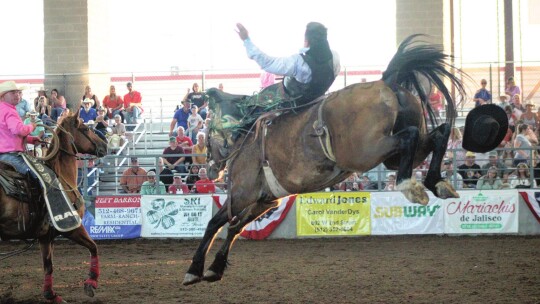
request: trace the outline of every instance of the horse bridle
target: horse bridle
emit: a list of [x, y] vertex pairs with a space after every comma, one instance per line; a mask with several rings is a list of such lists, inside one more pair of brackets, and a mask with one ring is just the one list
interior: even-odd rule
[[[65, 153], [78, 159], [86, 159], [79, 156], [76, 154], [79, 154], [78, 150], [75, 144], [74, 136], [65, 129], [58, 124], [57, 125], [57, 129], [58, 129], [69, 136], [69, 143], [73, 148], [75, 152], [76, 153], [73, 153], [61, 147], [58, 149]], [[89, 128], [86, 130], [82, 130], [82, 135], [90, 142], [91, 142], [94, 147], [95, 151], [98, 148], [96, 143], [89, 137], [87, 133], [88, 131], [92, 131], [95, 132], [91, 129]]]

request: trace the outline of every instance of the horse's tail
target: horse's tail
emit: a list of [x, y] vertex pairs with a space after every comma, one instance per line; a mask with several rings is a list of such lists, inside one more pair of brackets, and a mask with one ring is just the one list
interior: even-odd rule
[[[446, 122], [453, 126], [457, 115], [456, 108], [456, 104], [444, 82], [445, 80], [449, 80], [463, 98], [467, 95], [466, 94], [462, 81], [452, 73], [460, 70], [448, 62], [450, 55], [444, 54], [440, 46], [426, 44], [425, 42], [419, 41], [412, 41], [422, 34], [416, 34], [408, 37], [400, 44], [396, 53], [391, 60], [382, 78], [385, 83], [394, 89], [397, 85], [402, 86], [410, 91], [415, 91], [418, 95], [422, 103], [422, 107], [426, 110], [429, 115], [431, 123], [434, 127], [437, 124], [435, 116], [429, 102], [429, 97], [431, 85], [435, 85], [446, 99]], [[426, 86], [422, 82], [425, 78], [430, 83]]]

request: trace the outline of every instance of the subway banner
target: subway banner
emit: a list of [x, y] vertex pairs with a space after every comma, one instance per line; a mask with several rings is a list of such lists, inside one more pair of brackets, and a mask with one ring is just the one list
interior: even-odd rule
[[92, 239], [127, 239], [140, 237], [141, 231], [141, 219], [140, 206], [141, 196], [96, 196], [94, 213], [93, 215], [89, 207], [83, 216], [83, 224]]
[[507, 233], [518, 233], [518, 200], [519, 196], [517, 191], [491, 190], [489, 191], [459, 191], [460, 198], [454, 199], [446, 199], [443, 203], [445, 214], [445, 233], [452, 234]]
[[203, 237], [207, 224], [212, 216], [212, 212], [213, 200], [211, 195], [174, 195], [170, 196], [156, 195], [143, 195], [141, 199], [142, 229], [141, 236], [150, 238], [153, 237], [180, 237], [184, 238]]
[[320, 192], [297, 195], [296, 200], [297, 224], [297, 236], [323, 236], [346, 235], [368, 235], [371, 233], [370, 212], [370, 192]]
[[372, 193], [371, 196], [371, 231], [373, 235], [389, 235], [412, 234], [440, 234], [444, 233], [444, 218], [443, 201], [436, 199], [430, 194], [430, 203], [426, 206], [410, 203], [401, 192], [384, 192], [382, 193]]

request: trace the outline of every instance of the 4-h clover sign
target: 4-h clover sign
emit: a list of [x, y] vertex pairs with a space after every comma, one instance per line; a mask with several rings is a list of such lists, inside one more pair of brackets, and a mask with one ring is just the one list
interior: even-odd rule
[[142, 218], [141, 237], [203, 237], [206, 226], [212, 215], [213, 201], [211, 195], [143, 195], [141, 198], [141, 212]]
[[152, 210], [147, 211], [146, 215], [149, 220], [151, 224], [155, 225], [154, 228], [158, 228], [161, 225], [164, 229], [168, 229], [175, 225], [175, 221], [173, 217], [178, 214], [179, 210], [174, 201], [170, 201], [166, 203], [164, 199], [159, 198], [151, 201]]

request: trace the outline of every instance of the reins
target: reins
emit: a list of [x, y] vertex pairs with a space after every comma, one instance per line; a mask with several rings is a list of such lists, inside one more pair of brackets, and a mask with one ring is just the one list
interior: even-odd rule
[[26, 240], [22, 240], [28, 244], [23, 248], [8, 252], [3, 253], [5, 252], [0, 253], [0, 257], [1, 255], [0, 261], [11, 257], [25, 252], [32, 248], [35, 244], [36, 243], [36, 239], [34, 239], [30, 241]]

